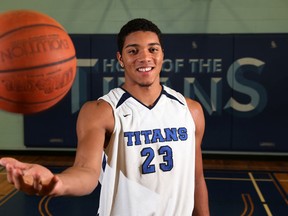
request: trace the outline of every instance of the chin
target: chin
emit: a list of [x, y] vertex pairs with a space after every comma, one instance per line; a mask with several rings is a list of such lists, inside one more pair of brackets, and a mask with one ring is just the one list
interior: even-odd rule
[[139, 86], [142, 87], [148, 87], [152, 86], [153, 83], [140, 83]]

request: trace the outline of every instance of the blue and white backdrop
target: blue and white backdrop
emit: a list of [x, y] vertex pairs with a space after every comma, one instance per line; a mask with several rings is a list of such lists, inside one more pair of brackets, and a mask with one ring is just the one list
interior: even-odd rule
[[[204, 109], [206, 120], [206, 130], [203, 141], [203, 150], [220, 151], [288, 152], [288, 143], [286, 139], [288, 116], [286, 112], [288, 108], [288, 86], [288, 66], [286, 56], [288, 48], [288, 34], [165, 34], [164, 39], [164, 46], [165, 58], [161, 74], [161, 82], [200, 102]], [[116, 60], [116, 35], [108, 34], [91, 35], [79, 34], [72, 34], [71, 37], [75, 45], [78, 61], [77, 77], [69, 94], [59, 103], [54, 107], [41, 113], [24, 117], [25, 145], [29, 147], [61, 147], [74, 148], [77, 142], [75, 130], [76, 119], [81, 106], [85, 101], [96, 99], [110, 90], [124, 82], [124, 74]]]

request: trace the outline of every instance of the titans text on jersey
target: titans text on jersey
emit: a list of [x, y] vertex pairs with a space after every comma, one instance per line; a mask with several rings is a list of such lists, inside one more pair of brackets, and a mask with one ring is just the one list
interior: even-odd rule
[[181, 127], [177, 128], [164, 128], [164, 130], [158, 129], [148, 130], [134, 131], [130, 131], [124, 132], [124, 136], [127, 146], [139, 145], [146, 144], [151, 144], [159, 142], [180, 141], [178, 140], [183, 141], [187, 140], [188, 136], [186, 127]]

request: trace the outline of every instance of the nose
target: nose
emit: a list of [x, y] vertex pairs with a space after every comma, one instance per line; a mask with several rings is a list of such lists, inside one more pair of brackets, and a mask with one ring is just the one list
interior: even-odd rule
[[149, 50], [141, 50], [143, 51], [139, 52], [139, 56], [138, 61], [142, 63], [146, 62], [150, 62], [152, 61], [151, 52], [150, 54]]

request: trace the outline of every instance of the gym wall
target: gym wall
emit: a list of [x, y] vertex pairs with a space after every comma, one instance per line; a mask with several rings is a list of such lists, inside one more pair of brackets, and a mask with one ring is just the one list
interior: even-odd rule
[[[78, 61], [78, 77], [71, 91], [63, 101], [49, 111], [32, 116], [24, 116], [0, 111], [0, 149], [14, 149], [18, 150], [41, 149], [59, 149], [74, 148], [76, 144], [75, 130], [74, 126], [80, 106], [87, 100], [94, 99], [122, 82], [123, 73], [117, 65], [115, 58], [115, 35], [123, 24], [132, 18], [143, 17], [153, 20], [162, 30], [165, 35], [165, 62], [162, 73], [162, 82], [199, 101], [203, 106], [206, 118], [206, 131], [203, 143], [203, 148], [208, 151], [228, 151], [287, 152], [287, 146], [284, 141], [286, 117], [284, 112], [287, 107], [287, 100], [284, 94], [287, 90], [286, 84], [287, 78], [285, 60], [285, 50], [287, 50], [287, 24], [288, 17], [286, 13], [288, 5], [284, 0], [272, 1], [251, 1], [192, 0], [186, 1], [94, 1], [90, 0], [76, 1], [12, 1], [0, 3], [0, 12], [18, 9], [31, 9], [40, 11], [51, 16], [63, 24], [71, 36], [76, 46]], [[109, 44], [108, 48], [103, 44]]]

